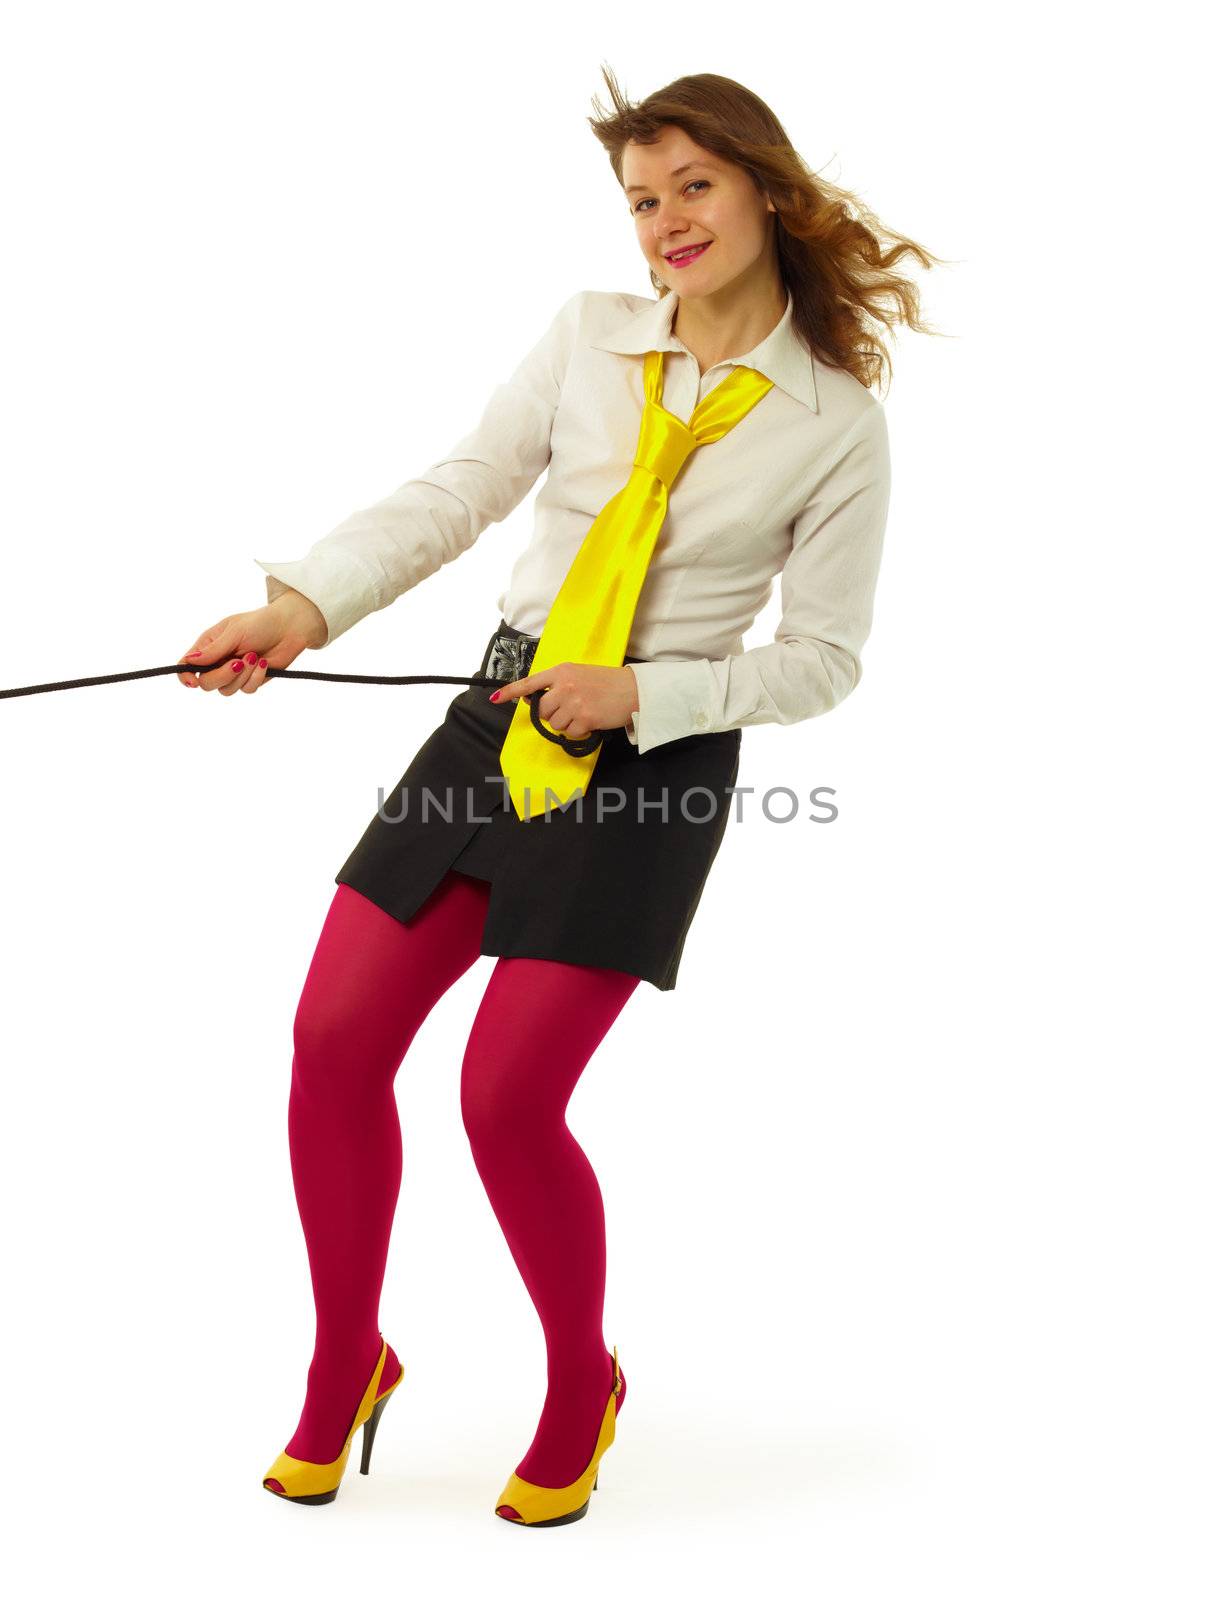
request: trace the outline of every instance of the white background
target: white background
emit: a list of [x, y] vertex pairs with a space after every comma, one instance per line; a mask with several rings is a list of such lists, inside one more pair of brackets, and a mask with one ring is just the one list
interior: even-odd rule
[[[920, 276], [933, 338], [902, 330], [887, 405], [895, 479], [865, 681], [831, 717], [744, 735], [742, 782], [836, 789], [836, 823], [732, 823], [670, 994], [642, 985], [585, 1072], [569, 1114], [605, 1191], [610, 1256], [605, 1330], [632, 1385], [588, 1518], [536, 1540], [493, 1517], [496, 1494], [530, 1442], [545, 1391], [542, 1332], [475, 1171], [457, 1110], [460, 1052], [492, 962], [486, 957], [437, 1005], [398, 1074], [405, 1174], [380, 1320], [408, 1370], [373, 1459], [323, 1511], [281, 1506], [259, 1484], [300, 1412], [314, 1318], [285, 1138], [293, 1012], [340, 864], [455, 690], [277, 682], [253, 697], [189, 693], [169, 677], [3, 702], [3, 1495], [28, 1593], [106, 1582], [133, 1594], [546, 1593], [772, 1590], [827, 1597], [1204, 1594], [1205, 1394], [1202, 982], [1202, 538], [1197, 304], [1204, 250], [1189, 105], [1200, 83], [1174, 9], [1076, 6], [654, 7], [621, 2], [579, 14], [551, 6], [45, 5], [6, 13], [0, 57], [3, 209], [3, 687], [174, 662], [206, 625], [265, 598], [258, 558], [283, 561], [441, 456], [576, 289], [651, 291], [622, 196], [586, 121], [607, 61], [635, 100], [684, 72], [720, 71], [773, 106], [805, 159], [953, 265]], [[530, 517], [527, 502], [463, 558], [302, 665], [349, 672], [474, 671]], [[775, 601], [746, 642], [772, 637]]]

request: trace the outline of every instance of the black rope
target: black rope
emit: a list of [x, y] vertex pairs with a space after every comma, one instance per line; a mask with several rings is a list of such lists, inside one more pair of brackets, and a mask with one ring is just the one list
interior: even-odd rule
[[[349, 683], [370, 683], [387, 685], [440, 684], [458, 684], [470, 686], [497, 686], [502, 680], [482, 676], [426, 675], [385, 676], [327, 672], [305, 669], [265, 667], [265, 676]], [[6, 698], [148, 678], [158, 675], [207, 672], [226, 662], [209, 664], [177, 663], [125, 672], [32, 685], [0, 690], [0, 698]], [[560, 745], [571, 755], [586, 755], [602, 743], [603, 733], [599, 729], [583, 739], [573, 739], [549, 730], [540, 721], [537, 704], [541, 690], [522, 697], [529, 703], [532, 724], [542, 736]]]
[[[479, 676], [469, 677], [438, 675], [380, 676], [325, 672], [306, 669], [292, 669], [266, 667], [265, 677], [282, 677], [340, 682], [375, 683], [393, 685], [401, 684], [438, 683], [476, 685], [497, 685], [499, 681]], [[225, 657], [223, 662], [211, 664], [177, 663], [127, 672], [32, 685], [0, 690], [0, 699], [56, 690], [69, 689], [151, 677], [166, 674], [201, 673], [213, 670], [214, 666], [225, 664]]]

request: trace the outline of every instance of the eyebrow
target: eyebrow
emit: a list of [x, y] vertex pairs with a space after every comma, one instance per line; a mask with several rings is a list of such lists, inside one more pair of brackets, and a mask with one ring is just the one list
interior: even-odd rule
[[[708, 163], [701, 161], [693, 161], [671, 171], [670, 176], [674, 178], [692, 169], [697, 168], [712, 171], [718, 170]], [[627, 185], [625, 189], [626, 194], [648, 187], [642, 184]]]

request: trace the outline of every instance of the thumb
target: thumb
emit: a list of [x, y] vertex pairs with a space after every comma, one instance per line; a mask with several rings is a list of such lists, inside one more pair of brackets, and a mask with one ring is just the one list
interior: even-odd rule
[[221, 624], [201, 635], [196, 642], [194, 649], [186, 659], [186, 663], [193, 672], [205, 672], [222, 665], [241, 651], [241, 632], [239, 623], [233, 619]]

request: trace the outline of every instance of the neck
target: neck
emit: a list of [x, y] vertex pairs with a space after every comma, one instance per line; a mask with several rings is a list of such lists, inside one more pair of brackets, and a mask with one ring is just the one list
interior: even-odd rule
[[672, 321], [671, 331], [695, 357], [702, 372], [721, 361], [731, 359], [754, 348], [777, 326], [788, 306], [788, 296], [778, 271], [772, 266], [753, 276], [743, 274], [712, 294], [679, 300]]

